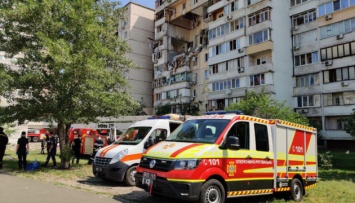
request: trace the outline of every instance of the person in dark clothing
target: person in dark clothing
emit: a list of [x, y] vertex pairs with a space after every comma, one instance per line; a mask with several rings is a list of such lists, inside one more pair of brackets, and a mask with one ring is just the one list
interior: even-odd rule
[[103, 142], [100, 136], [97, 136], [97, 138], [94, 144], [93, 154], [92, 155], [90, 159], [89, 160], [88, 164], [92, 164], [95, 156], [97, 152], [98, 152], [100, 148], [102, 148], [104, 143]]
[[46, 143], [47, 156], [49, 154], [50, 144], [50, 133], [47, 133], [45, 141]]
[[8, 137], [4, 132], [4, 130], [1, 126], [0, 129], [0, 169], [4, 168], [3, 167], [3, 159], [5, 153], [6, 147], [6, 146], [8, 143]]
[[18, 140], [17, 144], [16, 153], [18, 156], [18, 163], [20, 171], [22, 168], [23, 165], [25, 170], [26, 170], [27, 162], [26, 158], [29, 151], [29, 142], [27, 138], [26, 137], [26, 132], [22, 132], [21, 135], [21, 136]]
[[81, 152], [82, 142], [81, 138], [79, 134], [74, 135], [76, 136], [74, 140], [73, 140], [71, 145], [72, 147], [72, 151], [74, 155], [74, 158], [72, 160], [72, 164], [74, 164], [74, 160], [76, 159], [76, 164], [80, 164], [79, 163]]
[[44, 151], [44, 150], [46, 146], [46, 141], [47, 143], [46, 139], [48, 139], [46, 137], [48, 136], [44, 136], [41, 141], [41, 150], [40, 154], [45, 154]]
[[54, 168], [56, 165], [56, 160], [55, 155], [56, 157], [57, 144], [57, 140], [54, 134], [54, 132], [50, 132], [50, 136], [49, 143], [50, 145], [46, 161], [44, 165], [42, 166], [47, 166], [50, 159], [52, 159]]

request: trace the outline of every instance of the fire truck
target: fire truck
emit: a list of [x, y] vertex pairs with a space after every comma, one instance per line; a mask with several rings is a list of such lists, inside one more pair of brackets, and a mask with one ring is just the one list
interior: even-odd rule
[[231, 114], [227, 113], [223, 115], [207, 115], [196, 117], [191, 117], [180, 126], [164, 141], [158, 143], [145, 151], [136, 170], [135, 181], [137, 186], [153, 195], [162, 196], [204, 203], [209, 202], [223, 203], [228, 198], [233, 198], [263, 195], [272, 195], [279, 194], [300, 202], [308, 189], [316, 185], [318, 175], [317, 160], [317, 132], [315, 128], [310, 127], [275, 119], [264, 119], [245, 115]]
[[44, 138], [49, 132], [49, 128], [43, 128], [37, 129], [33, 128], [29, 128], [27, 131], [27, 139], [30, 141], [37, 142]]

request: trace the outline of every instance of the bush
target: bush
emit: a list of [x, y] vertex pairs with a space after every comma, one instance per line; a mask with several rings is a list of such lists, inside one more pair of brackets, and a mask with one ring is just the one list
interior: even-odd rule
[[319, 167], [323, 169], [327, 170], [331, 169], [333, 165], [332, 164], [332, 159], [333, 155], [329, 152], [331, 151], [327, 151], [326, 153], [321, 153], [317, 154], [319, 155]]

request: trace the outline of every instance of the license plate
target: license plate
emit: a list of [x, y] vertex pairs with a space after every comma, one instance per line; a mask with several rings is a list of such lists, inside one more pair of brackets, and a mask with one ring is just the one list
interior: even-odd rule
[[96, 171], [98, 172], [102, 172], [102, 168], [98, 168], [97, 166]]
[[156, 180], [156, 174], [153, 173], [143, 172], [142, 184], [144, 185], [148, 185], [148, 186], [152, 185], [154, 180]]

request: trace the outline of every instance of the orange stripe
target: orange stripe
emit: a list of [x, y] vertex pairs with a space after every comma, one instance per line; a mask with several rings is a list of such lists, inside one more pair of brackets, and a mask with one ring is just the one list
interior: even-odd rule
[[110, 146], [105, 149], [100, 153], [100, 157], [104, 157], [108, 151], [109, 151], [119, 145], [113, 145], [111, 146]]
[[132, 154], [124, 156], [121, 160], [121, 162], [129, 161], [134, 160], [140, 159], [141, 158], [143, 153], [140, 153], [136, 154]]

